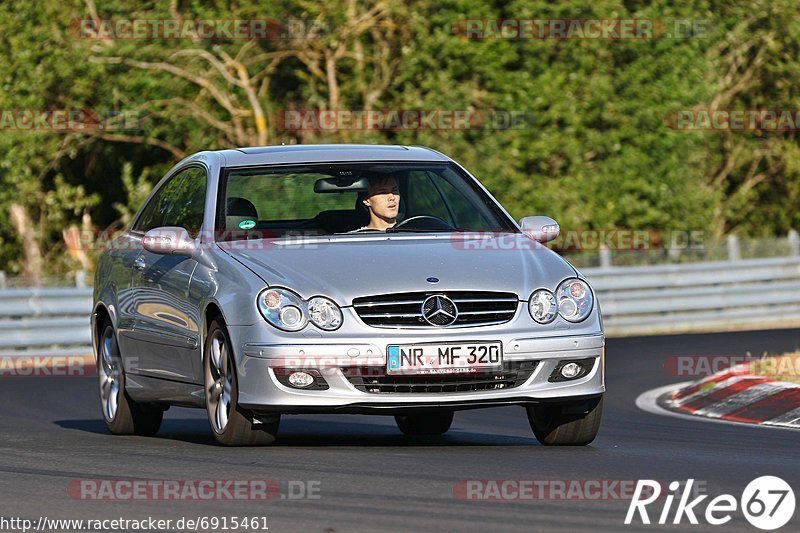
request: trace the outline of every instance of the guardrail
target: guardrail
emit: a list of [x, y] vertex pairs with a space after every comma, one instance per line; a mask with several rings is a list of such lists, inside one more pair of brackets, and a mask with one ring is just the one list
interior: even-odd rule
[[[789, 327], [800, 324], [800, 257], [774, 258], [632, 267], [589, 268], [580, 270], [593, 285], [603, 313], [606, 333], [613, 336], [784, 326]], [[92, 296], [92, 288], [72, 288], [0, 289], [0, 354], [91, 354], [91, 338], [89, 324]]]
[[736, 328], [790, 326], [800, 324], [800, 257], [781, 257], [775, 258], [632, 267], [588, 268], [581, 271], [593, 285], [604, 317], [605, 329], [609, 335], [628, 335], [718, 330]]
[[91, 336], [89, 318], [92, 307], [92, 288], [28, 288], [8, 289], [0, 291], [0, 353], [5, 354], [33, 353], [38, 354], [91, 354]]

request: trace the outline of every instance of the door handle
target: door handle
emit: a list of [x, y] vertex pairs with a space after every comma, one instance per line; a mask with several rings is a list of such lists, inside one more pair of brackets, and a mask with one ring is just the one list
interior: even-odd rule
[[140, 271], [142, 271], [146, 268], [146, 264], [145, 260], [143, 256], [138, 256], [140, 257], [137, 257], [133, 264], [134, 268], [135, 268]]

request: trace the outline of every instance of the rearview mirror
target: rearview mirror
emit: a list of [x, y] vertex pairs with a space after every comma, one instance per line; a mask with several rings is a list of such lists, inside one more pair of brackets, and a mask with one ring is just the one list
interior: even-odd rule
[[560, 228], [557, 222], [552, 218], [545, 216], [530, 216], [520, 219], [520, 225], [522, 231], [538, 242], [543, 243], [548, 242], [557, 238], [560, 232]]
[[366, 191], [369, 186], [369, 181], [365, 178], [361, 178], [351, 176], [347, 177], [335, 177], [318, 179], [314, 185], [314, 193], [328, 193], [357, 192]]
[[153, 253], [164, 255], [182, 255], [190, 257], [194, 255], [196, 249], [194, 241], [189, 235], [186, 229], [181, 227], [159, 227], [150, 230], [143, 236], [143, 248]]

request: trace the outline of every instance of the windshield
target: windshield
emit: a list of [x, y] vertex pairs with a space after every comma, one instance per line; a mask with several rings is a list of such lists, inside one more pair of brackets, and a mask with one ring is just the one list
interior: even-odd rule
[[516, 231], [506, 216], [485, 193], [455, 167], [446, 163], [347, 163], [272, 167], [252, 169], [232, 169], [223, 174], [222, 189], [217, 216], [218, 240], [246, 238], [344, 234], [382, 231], [397, 232]]

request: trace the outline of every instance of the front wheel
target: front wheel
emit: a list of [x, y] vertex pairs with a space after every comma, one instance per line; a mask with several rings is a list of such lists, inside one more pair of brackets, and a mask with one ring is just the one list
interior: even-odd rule
[[210, 323], [209, 332], [204, 347], [205, 398], [209, 422], [218, 443], [228, 446], [254, 446], [271, 444], [275, 441], [279, 425], [279, 419], [259, 424], [256, 429], [251, 422], [238, 408], [238, 384], [232, 349], [224, 323], [218, 317]]
[[138, 435], [151, 436], [159, 431], [163, 417], [163, 408], [134, 402], [125, 391], [125, 373], [122, 359], [113, 326], [107, 322], [103, 327], [98, 347], [97, 368], [101, 406], [105, 423], [110, 433], [118, 435]]
[[587, 445], [593, 441], [598, 432], [602, 416], [603, 396], [586, 400], [565, 402], [542, 403], [527, 407], [527, 411], [529, 422], [535, 436], [540, 443], [546, 445], [557, 445], [578, 446]]
[[399, 429], [406, 435], [439, 435], [443, 434], [449, 430], [453, 420], [454, 415], [453, 411], [439, 411], [435, 412], [411, 415], [394, 416]]

